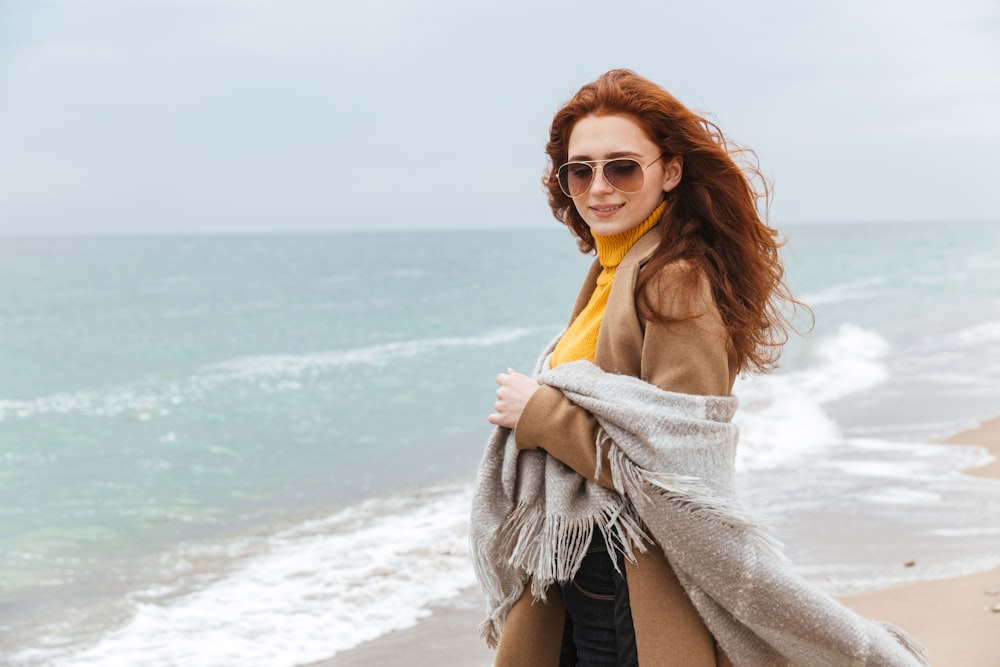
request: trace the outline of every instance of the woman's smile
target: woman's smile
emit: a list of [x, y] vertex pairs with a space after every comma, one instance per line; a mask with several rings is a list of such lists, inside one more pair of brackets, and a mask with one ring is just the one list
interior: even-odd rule
[[625, 205], [623, 202], [622, 204], [606, 205], [608, 204], [591, 206], [590, 208], [596, 217], [604, 219], [609, 218], [622, 209]]

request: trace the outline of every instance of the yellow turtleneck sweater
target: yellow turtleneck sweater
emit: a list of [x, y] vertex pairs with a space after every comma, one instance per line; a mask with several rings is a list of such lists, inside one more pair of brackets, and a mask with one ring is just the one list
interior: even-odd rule
[[643, 223], [622, 233], [609, 236], [594, 235], [595, 245], [602, 270], [597, 279], [595, 289], [587, 305], [572, 322], [554, 350], [551, 359], [552, 368], [564, 363], [580, 360], [594, 361], [596, 352], [598, 335], [607, 303], [616, 269], [628, 252], [640, 238], [658, 223], [666, 206], [664, 201], [650, 215]]

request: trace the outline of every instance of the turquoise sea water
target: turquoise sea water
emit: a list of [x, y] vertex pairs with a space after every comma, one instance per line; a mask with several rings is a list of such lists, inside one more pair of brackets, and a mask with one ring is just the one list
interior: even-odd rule
[[[0, 246], [0, 653], [9, 664], [207, 664], [301, 664], [413, 621], [431, 600], [473, 583], [463, 549], [467, 491], [486, 436], [496, 373], [510, 366], [528, 371], [540, 347], [561, 328], [590, 259], [577, 253], [569, 234], [557, 230], [229, 237], [5, 239]], [[984, 460], [982, 450], [922, 444], [1000, 413], [1000, 225], [987, 223], [790, 226], [786, 258], [791, 286], [815, 310], [816, 329], [789, 342], [781, 369], [768, 378], [741, 380], [741, 487], [750, 507], [772, 516], [807, 575], [861, 586], [893, 579], [892, 565], [902, 552], [889, 546], [841, 550], [809, 537], [808, 521], [862, 512], [867, 518], [828, 536], [892, 534], [909, 549], [925, 549], [930, 568], [913, 576], [935, 576], [1000, 562], [999, 484], [958, 475], [957, 469]]]
[[[20, 509], [5, 521], [5, 548], [31, 552], [40, 539], [71, 554], [126, 545], [237, 517], [289, 505], [330, 505], [405, 484], [417, 486], [469, 470], [478, 453], [455, 462], [450, 454], [456, 443], [481, 432], [491, 373], [524, 337], [549, 337], [562, 318], [542, 301], [524, 308], [523, 294], [502, 295], [502, 274], [511, 254], [522, 252], [518, 236], [484, 233], [260, 238], [14, 240], [7, 245], [3, 271], [3, 353], [0, 377], [0, 449], [6, 456], [2, 507]], [[573, 254], [564, 253], [548, 281], [564, 303], [576, 273]], [[3, 581], [24, 577], [23, 567], [3, 572]]]

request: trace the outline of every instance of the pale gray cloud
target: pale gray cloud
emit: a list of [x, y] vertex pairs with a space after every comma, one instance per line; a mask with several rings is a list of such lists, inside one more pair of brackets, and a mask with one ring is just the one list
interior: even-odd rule
[[551, 224], [538, 183], [550, 114], [580, 85], [610, 67], [627, 66], [663, 84], [691, 106], [712, 113], [736, 142], [753, 147], [777, 189], [771, 216], [777, 222], [833, 220], [1000, 218], [996, 160], [1000, 145], [1000, 11], [993, 2], [955, 1], [796, 3], [789, 0], [631, 3], [627, 10], [594, 0], [543, 3], [386, 0], [363, 2], [304, 0], [94, 1], [23, 0], [0, 5], [0, 230], [7, 233], [137, 233], [503, 226], [540, 227]]

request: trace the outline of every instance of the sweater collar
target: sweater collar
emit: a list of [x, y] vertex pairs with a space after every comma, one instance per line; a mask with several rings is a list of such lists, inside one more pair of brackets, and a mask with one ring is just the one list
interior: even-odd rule
[[630, 229], [615, 235], [605, 236], [593, 235], [595, 246], [600, 264], [605, 268], [616, 268], [636, 242], [658, 223], [666, 206], [666, 201], [660, 203], [648, 217], [640, 224]]

